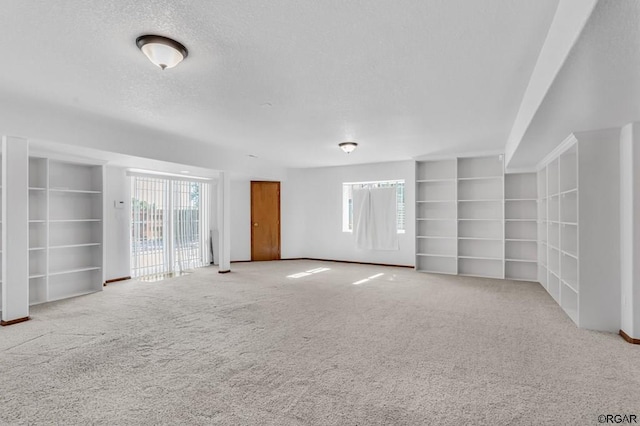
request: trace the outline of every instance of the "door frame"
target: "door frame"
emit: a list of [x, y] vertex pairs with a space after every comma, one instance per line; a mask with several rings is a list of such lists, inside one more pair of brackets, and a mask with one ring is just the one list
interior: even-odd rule
[[251, 252], [251, 261], [254, 261], [254, 237], [253, 214], [253, 184], [256, 183], [258, 184], [263, 183], [272, 183], [277, 184], [277, 211], [278, 233], [278, 254], [277, 259], [272, 260], [281, 260], [281, 192], [281, 181], [252, 180], [250, 183], [250, 217], [251, 239], [251, 244], [250, 248]]

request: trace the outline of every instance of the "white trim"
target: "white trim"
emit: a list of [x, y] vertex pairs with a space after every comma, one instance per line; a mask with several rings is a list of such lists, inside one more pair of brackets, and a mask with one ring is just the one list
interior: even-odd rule
[[540, 171], [545, 167], [551, 162], [557, 158], [563, 153], [572, 147], [578, 140], [573, 132], [571, 133], [553, 150], [542, 159], [536, 166], [536, 171]]
[[132, 176], [165, 179], [169, 178], [175, 181], [212, 181], [212, 178], [195, 176], [188, 176], [181, 174], [177, 174], [165, 172], [154, 171], [150, 171], [139, 169], [126, 169], [126, 176], [130, 177]]
[[405, 180], [403, 179], [391, 179], [389, 180], [378, 180], [374, 181], [356, 182], [344, 182], [341, 184], [346, 185], [359, 185], [378, 184], [383, 183], [396, 184], [400, 183], [405, 184]]
[[510, 169], [505, 169], [505, 175], [518, 174], [538, 173], [537, 172], [538, 170], [536, 166], [531, 166], [533, 167], [514, 168]]
[[105, 165], [109, 162], [87, 157], [76, 156], [65, 154], [57, 153], [35, 148], [37, 149], [30, 149], [29, 154], [30, 158], [35, 158], [52, 160], [63, 163], [77, 164], [90, 165]]
[[450, 160], [454, 161], [463, 158], [491, 157], [498, 155], [504, 155], [505, 153], [503, 149], [498, 150], [478, 151], [472, 152], [458, 153], [454, 153], [447, 155], [444, 154], [440, 155], [436, 154], [432, 155], [428, 154], [414, 157], [412, 159], [418, 162], [427, 161], [435, 161]]

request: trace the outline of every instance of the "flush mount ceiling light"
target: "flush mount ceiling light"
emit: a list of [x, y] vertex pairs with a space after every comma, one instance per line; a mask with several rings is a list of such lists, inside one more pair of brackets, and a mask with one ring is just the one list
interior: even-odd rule
[[180, 43], [174, 40], [162, 36], [152, 35], [144, 35], [136, 38], [136, 44], [141, 51], [147, 56], [150, 61], [162, 69], [172, 68], [179, 64], [183, 59], [187, 57], [188, 53], [187, 49]]
[[358, 144], [354, 142], [350, 141], [346, 142], [343, 142], [338, 145], [344, 152], [348, 154], [352, 152], [357, 148]]

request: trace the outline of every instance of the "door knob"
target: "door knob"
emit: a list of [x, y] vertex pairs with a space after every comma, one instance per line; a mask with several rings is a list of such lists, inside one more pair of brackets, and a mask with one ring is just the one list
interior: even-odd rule
[[255, 221], [253, 224], [254, 227], [257, 227], [258, 225], [257, 221], [256, 223]]

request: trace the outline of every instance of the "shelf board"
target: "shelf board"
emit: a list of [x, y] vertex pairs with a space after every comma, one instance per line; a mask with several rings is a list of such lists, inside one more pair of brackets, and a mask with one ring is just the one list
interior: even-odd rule
[[498, 179], [502, 180], [503, 176], [499, 175], [500, 176], [496, 176], [476, 177], [466, 177], [458, 178], [459, 181], [464, 181], [483, 180], [498, 180]]
[[28, 191], [46, 191], [46, 188], [42, 187], [34, 187], [30, 186], [28, 189], [30, 190]]
[[51, 223], [64, 223], [83, 222], [100, 222], [103, 220], [101, 219], [58, 219], [54, 220], [50, 220]]
[[468, 259], [483, 260], [498, 261], [502, 261], [502, 258], [491, 257], [475, 256], [457, 256], [461, 259]]
[[37, 220], [35, 219], [31, 220], [31, 219], [27, 222], [32, 223], [46, 223], [46, 220], [42, 219]]
[[64, 245], [50, 246], [50, 249], [60, 249], [73, 248], [82, 247], [99, 246], [102, 244], [100, 243], [83, 243], [81, 244], [74, 244]]
[[530, 263], [537, 263], [537, 260], [525, 259], [510, 258], [506, 258], [505, 261], [510, 262]]
[[567, 225], [572, 226], [576, 226], [579, 225], [575, 222], [558, 222], [564, 226]]
[[552, 250], [556, 250], [554, 251], [560, 252], [560, 249], [559, 248], [552, 245], [548, 244], [548, 248]]
[[420, 221], [455, 221], [458, 219], [454, 218], [418, 218], [415, 220]]
[[503, 279], [503, 277], [502, 276], [492, 275], [482, 275], [476, 274], [462, 273], [457, 274], [460, 276], [473, 277], [482, 278], [499, 279]]
[[59, 275], [76, 273], [88, 271], [99, 270], [103, 268], [95, 266], [94, 267], [90, 267], [78, 268], [60, 271], [52, 272], [49, 273], [49, 276], [55, 276]]
[[47, 302], [51, 302], [61, 300], [82, 296], [94, 293], [101, 291], [101, 287], [100, 289], [90, 290], [85, 291], [81, 292], [73, 293], [66, 295], [54, 298], [48, 299]]
[[537, 219], [505, 219], [505, 221], [510, 222], [532, 222], [536, 223], [537, 221]]
[[573, 189], [563, 191], [559, 193], [559, 195], [563, 195], [568, 194], [575, 192], [577, 192], [577, 188], [573, 188]]
[[472, 240], [491, 241], [503, 241], [502, 238], [481, 237], [480, 237], [458, 237], [459, 240]]
[[513, 281], [519, 281], [534, 282], [538, 282], [537, 279], [537, 277], [531, 278], [527, 278], [510, 276], [506, 275], [505, 278], [505, 279]]
[[570, 284], [570, 283], [563, 279], [560, 281], [574, 292], [577, 294], [578, 294], [578, 290], [575, 288], [574, 287], [573, 283]]
[[537, 243], [537, 240], [533, 239], [505, 239], [505, 241], [512, 242], [528, 242]]
[[508, 198], [504, 200], [507, 201], [539, 201], [535, 198]]
[[421, 253], [416, 253], [416, 256], [427, 257], [431, 257], [450, 258], [457, 258], [457, 256], [453, 255], [443, 255], [439, 254]]
[[66, 193], [89, 194], [101, 194], [102, 192], [103, 191], [89, 190], [65, 189], [63, 188], [51, 188], [49, 192]]
[[33, 275], [29, 275], [29, 277], [27, 278], [32, 279], [43, 278], [47, 276], [44, 274], [35, 274]]
[[416, 180], [416, 183], [429, 183], [448, 182], [453, 182], [457, 179], [453, 178], [445, 178], [443, 179], [422, 179]]
[[566, 250], [561, 250], [562, 254], [573, 258], [577, 260], [578, 260], [578, 256], [569, 252], [565, 251]]
[[456, 220], [461, 221], [488, 221], [499, 222], [503, 222], [503, 219], [497, 218], [498, 219], [493, 218], [495, 219], [475, 218], [477, 219], [469, 218], [461, 218]]
[[552, 269], [547, 268], [548, 272], [553, 275], [560, 281], [560, 278], [558, 274], [551, 270]]
[[448, 275], [457, 275], [457, 273], [456, 272], [444, 271], [429, 270], [423, 269], [416, 269], [416, 272], [427, 273], [445, 274]]
[[456, 236], [416, 236], [416, 238], [423, 239], [456, 239]]
[[45, 247], [32, 247], [27, 250], [31, 251], [35, 251], [44, 250], [47, 248]]
[[461, 199], [457, 201], [460, 202], [501, 202], [504, 200], [500, 199]]
[[455, 200], [418, 200], [420, 201], [416, 201], [416, 203], [454, 203], [457, 201]]

